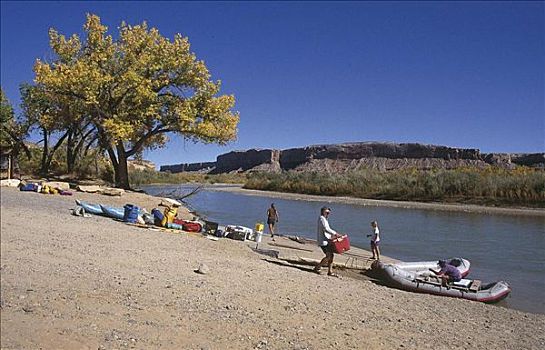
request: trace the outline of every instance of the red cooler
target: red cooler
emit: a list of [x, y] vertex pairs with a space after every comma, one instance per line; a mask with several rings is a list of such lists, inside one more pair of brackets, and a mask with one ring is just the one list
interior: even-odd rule
[[343, 235], [343, 236], [331, 240], [329, 244], [332, 244], [334, 253], [341, 254], [349, 250], [350, 250], [350, 243], [348, 235]]

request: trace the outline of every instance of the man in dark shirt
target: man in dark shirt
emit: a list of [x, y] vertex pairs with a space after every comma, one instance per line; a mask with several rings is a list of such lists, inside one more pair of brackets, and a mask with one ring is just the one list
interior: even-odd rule
[[278, 211], [275, 206], [273, 202], [270, 207], [267, 211], [267, 222], [272, 241], [275, 241], [274, 234], [275, 234], [275, 230], [274, 229], [275, 225], [279, 220], [279, 216]]
[[438, 272], [430, 268], [430, 272], [431, 271], [441, 278], [443, 286], [447, 286], [447, 282], [448, 283], [456, 282], [461, 280], [461, 274], [459, 270], [454, 266], [449, 264], [444, 260], [439, 260], [438, 264], [441, 268]]

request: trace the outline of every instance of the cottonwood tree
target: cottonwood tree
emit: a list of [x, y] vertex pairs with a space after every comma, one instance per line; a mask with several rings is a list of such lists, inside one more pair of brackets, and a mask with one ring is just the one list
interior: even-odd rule
[[13, 135], [14, 112], [12, 106], [5, 95], [3, 89], [0, 89], [0, 96], [1, 100], [0, 107], [0, 144], [3, 148], [11, 146], [13, 138], [12, 133]]
[[[20, 152], [22, 149], [29, 160], [32, 157], [29, 149], [24, 143], [25, 137], [27, 136], [29, 127], [28, 124], [24, 123], [17, 119], [12, 106], [5, 95], [3, 89], [0, 89], [0, 148], [6, 151], [10, 151], [14, 159], [17, 159]], [[13, 176], [12, 172], [9, 176]]]
[[66, 98], [86, 115], [96, 129], [100, 146], [107, 151], [114, 169], [116, 186], [129, 189], [127, 159], [146, 148], [160, 147], [165, 145], [168, 133], [176, 133], [191, 141], [224, 144], [235, 139], [239, 117], [238, 113], [233, 111], [235, 100], [234, 95], [219, 95], [221, 81], [212, 81], [211, 76], [203, 61], [198, 60], [190, 50], [189, 40], [178, 33], [172, 41], [162, 36], [157, 29], [148, 27], [146, 23], [133, 26], [123, 23], [119, 26], [119, 37], [114, 40], [97, 15], [88, 14], [84, 27], [85, 35], [83, 39], [75, 34], [68, 38], [51, 28], [49, 32], [50, 42], [55, 58], [52, 62], [37, 60], [34, 68], [36, 85], [41, 88], [49, 99]]
[[[85, 113], [85, 108], [68, 97], [61, 95], [52, 95], [43, 90], [43, 86], [22, 84], [20, 90], [22, 101], [21, 105], [25, 122], [33, 128], [38, 128], [43, 138], [38, 142], [43, 144], [40, 168], [40, 175], [45, 176], [49, 175], [52, 159], [64, 143], [66, 152], [66, 169], [68, 173], [73, 173], [80, 159], [88, 154], [90, 147], [96, 144], [97, 137], [96, 128], [90, 119]], [[56, 142], [54, 136], [57, 136]]]
[[[42, 143], [42, 153], [39, 173], [43, 176], [47, 176], [50, 170], [50, 166], [54, 155], [64, 142], [68, 135], [68, 119], [71, 114], [69, 110], [69, 105], [62, 103], [61, 99], [54, 99], [46, 94], [40, 87], [27, 84], [22, 84], [20, 88], [23, 115], [27, 124], [32, 128], [38, 128], [43, 138], [37, 143]], [[55, 143], [52, 134], [60, 134]]]

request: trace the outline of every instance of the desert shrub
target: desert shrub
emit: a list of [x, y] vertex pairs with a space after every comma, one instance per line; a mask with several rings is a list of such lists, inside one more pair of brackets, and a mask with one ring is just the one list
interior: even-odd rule
[[240, 184], [246, 182], [246, 175], [237, 173], [231, 174], [222, 174], [214, 175], [198, 173], [188, 172], [175, 173], [155, 171], [156, 170], [145, 169], [147, 170], [129, 170], [129, 181], [134, 186], [138, 186], [146, 184], [169, 184], [192, 183], [235, 183]]
[[24, 152], [20, 152], [18, 159], [19, 167], [21, 175], [29, 176], [33, 176], [38, 174], [40, 168], [41, 156], [41, 149], [34, 147], [28, 147], [31, 154], [31, 158], [29, 160]]

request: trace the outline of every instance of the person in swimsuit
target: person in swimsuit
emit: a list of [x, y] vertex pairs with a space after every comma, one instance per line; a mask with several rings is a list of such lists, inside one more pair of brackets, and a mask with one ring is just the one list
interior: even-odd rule
[[371, 246], [372, 254], [373, 254], [371, 258], [372, 259], [380, 260], [380, 251], [379, 247], [380, 237], [380, 233], [377, 221], [372, 221], [371, 224], [371, 228], [372, 226], [373, 233], [369, 235], [367, 235], [367, 237], [371, 237], [370, 246]]
[[275, 225], [279, 220], [279, 215], [274, 203], [271, 203], [271, 207], [267, 210], [267, 221], [269, 232], [273, 241], [275, 241], [274, 236], [275, 233], [274, 228], [275, 230]]

